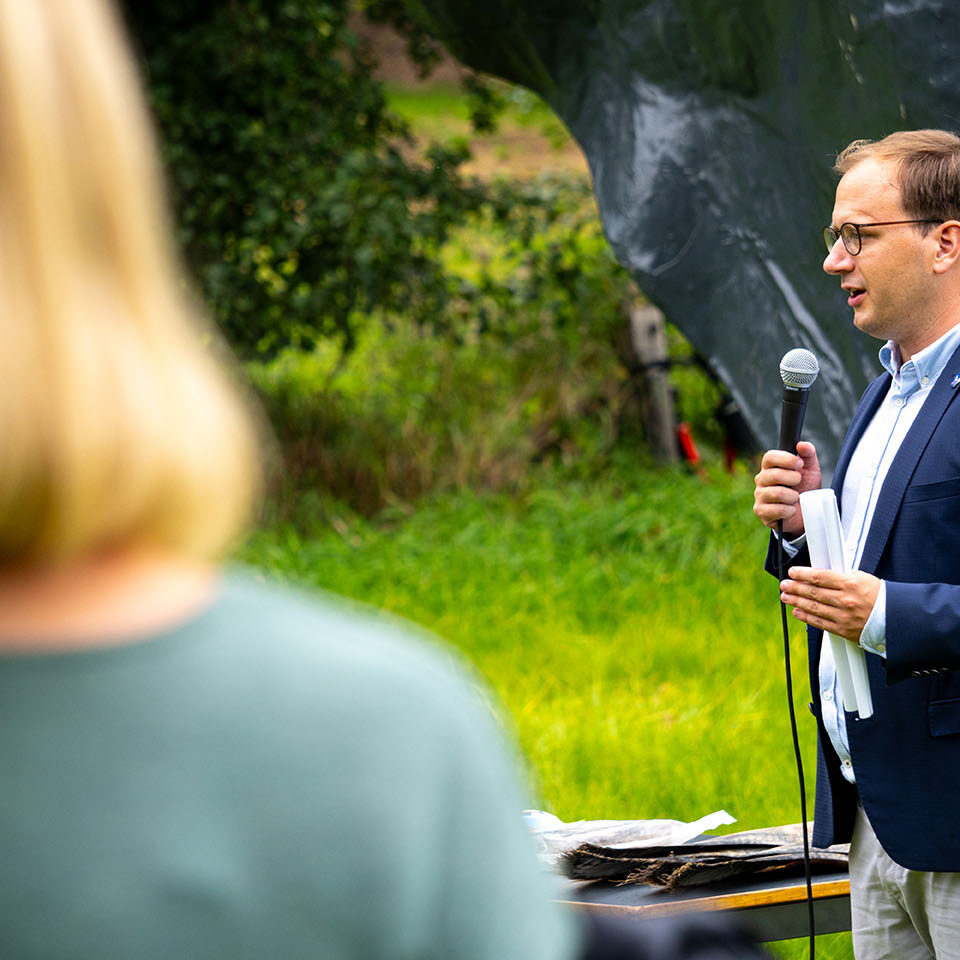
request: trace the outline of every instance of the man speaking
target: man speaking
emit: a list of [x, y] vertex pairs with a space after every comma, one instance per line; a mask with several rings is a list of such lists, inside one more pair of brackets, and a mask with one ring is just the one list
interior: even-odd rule
[[[851, 909], [855, 956], [860, 960], [960, 957], [960, 400], [960, 138], [939, 130], [895, 133], [877, 142], [856, 141], [839, 154], [835, 168], [840, 175], [831, 224], [823, 229], [828, 252], [822, 269], [841, 280], [857, 328], [885, 342], [878, 355], [885, 371], [863, 394], [842, 446], [834, 477], [850, 574], [809, 568], [798, 494], [821, 486], [821, 472], [813, 444], [800, 442], [796, 454], [768, 450], [756, 479], [754, 512], [768, 528], [782, 520], [790, 571], [781, 585], [782, 598], [808, 627], [811, 679], [819, 736], [814, 845], [850, 842]], [[865, 720], [843, 710], [830, 645], [822, 643], [823, 630], [858, 642], [866, 651], [874, 714]], [[775, 543], [766, 566], [775, 574]]]

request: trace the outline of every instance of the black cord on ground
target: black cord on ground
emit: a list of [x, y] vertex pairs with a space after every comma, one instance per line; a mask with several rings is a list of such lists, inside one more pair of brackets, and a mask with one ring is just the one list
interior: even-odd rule
[[[783, 635], [787, 698], [799, 784], [805, 875], [807, 891], [810, 960], [815, 959], [815, 922], [808, 834], [805, 787], [804, 778], [793, 697], [792, 677], [786, 604], [781, 600], [780, 604]], [[784, 580], [786, 575], [783, 542], [782, 521], [777, 521], [778, 556], [777, 564], [779, 581]]]

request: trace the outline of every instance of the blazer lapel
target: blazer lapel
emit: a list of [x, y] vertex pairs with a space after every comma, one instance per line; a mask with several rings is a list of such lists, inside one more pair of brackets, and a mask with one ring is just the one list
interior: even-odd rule
[[890, 467], [879, 496], [859, 567], [864, 572], [875, 573], [900, 507], [904, 492], [926, 447], [957, 391], [951, 384], [953, 373], [960, 361], [960, 348], [951, 357], [919, 412]]
[[884, 373], [873, 381], [864, 393], [845, 437], [834, 473], [831, 485], [837, 496], [838, 508], [842, 499], [843, 481], [853, 453], [867, 426], [870, 422], [888, 391], [891, 379], [889, 374]]

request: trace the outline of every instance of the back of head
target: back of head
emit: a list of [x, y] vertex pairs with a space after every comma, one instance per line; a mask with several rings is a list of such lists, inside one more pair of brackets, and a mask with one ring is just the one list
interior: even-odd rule
[[220, 553], [245, 521], [257, 486], [255, 432], [242, 402], [215, 354], [218, 342], [187, 294], [184, 274], [173, 251], [153, 138], [134, 69], [114, 10], [103, 0], [0, 0], [0, 433], [5, 451], [0, 459], [0, 564], [63, 563], [109, 547], [154, 546], [202, 558]]
[[[896, 165], [901, 189], [902, 205], [909, 217], [921, 220], [960, 220], [960, 137], [943, 130], [926, 129], [896, 132], [878, 141], [858, 140], [851, 143], [837, 157], [835, 170], [842, 175], [867, 158]], [[917, 225], [927, 231], [930, 225]]]

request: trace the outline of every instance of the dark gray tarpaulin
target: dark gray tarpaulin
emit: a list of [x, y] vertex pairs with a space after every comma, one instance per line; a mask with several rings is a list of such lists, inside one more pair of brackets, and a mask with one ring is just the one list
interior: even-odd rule
[[778, 360], [789, 347], [806, 346], [817, 354], [823, 372], [811, 395], [805, 434], [817, 443], [829, 473], [859, 394], [878, 371], [877, 342], [855, 330], [837, 279], [823, 275], [821, 228], [830, 221], [835, 178], [831, 168], [836, 153], [854, 138], [878, 138], [899, 128], [960, 127], [960, 5], [933, 0], [491, 0], [409, 0], [411, 4], [457, 57], [472, 67], [533, 88], [553, 106], [587, 154], [607, 235], [620, 261], [630, 269], [642, 289], [686, 335], [730, 389], [763, 447], [775, 445], [779, 412]]

